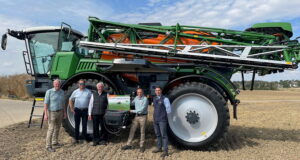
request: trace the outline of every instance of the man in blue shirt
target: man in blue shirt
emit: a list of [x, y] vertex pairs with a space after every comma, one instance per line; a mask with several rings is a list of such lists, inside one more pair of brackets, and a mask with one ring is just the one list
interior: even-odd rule
[[60, 128], [62, 121], [63, 118], [66, 118], [66, 114], [64, 104], [64, 91], [60, 89], [60, 79], [59, 81], [58, 79], [53, 81], [53, 88], [46, 91], [45, 97], [44, 100], [44, 111], [45, 115], [43, 119], [48, 120], [48, 128], [46, 142], [46, 147], [47, 151], [51, 152], [55, 152], [55, 150], [51, 147], [54, 146], [60, 146], [62, 145], [58, 143], [58, 137]]
[[140, 88], [138, 88], [137, 91], [137, 95], [132, 102], [135, 106], [135, 110], [131, 110], [131, 112], [136, 114], [136, 115], [132, 123], [128, 140], [126, 145], [121, 148], [124, 150], [130, 149], [132, 148], [131, 144], [136, 130], [139, 123], [140, 125], [141, 136], [140, 143], [140, 152], [144, 152], [145, 150], [144, 144], [145, 142], [145, 131], [147, 118], [148, 110], [148, 100], [143, 94], [143, 90]]
[[87, 134], [87, 129], [88, 111], [89, 101], [91, 97], [92, 94], [90, 90], [86, 88], [85, 87], [85, 80], [81, 79], [78, 82], [78, 86], [79, 88], [74, 91], [73, 92], [69, 99], [69, 103], [70, 109], [74, 114], [75, 124], [75, 135], [74, 139], [73, 144], [78, 144], [79, 142], [79, 134], [80, 120], [82, 124], [82, 135], [85, 140], [86, 143], [88, 139]]
[[168, 114], [171, 113], [171, 107], [170, 102], [168, 98], [162, 95], [162, 90], [159, 86], [155, 88], [155, 93], [156, 95], [153, 100], [154, 111], [153, 118], [154, 124], [154, 128], [157, 139], [157, 147], [154, 151], [153, 149], [153, 153], [162, 152], [162, 148], [163, 146], [164, 151], [162, 155], [160, 156], [163, 157], [168, 156], [168, 137], [167, 132]]

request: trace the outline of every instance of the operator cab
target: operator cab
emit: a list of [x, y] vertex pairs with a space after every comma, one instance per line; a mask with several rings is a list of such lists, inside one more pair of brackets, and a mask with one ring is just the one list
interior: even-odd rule
[[52, 87], [52, 83], [49, 77], [50, 72], [53, 59], [57, 52], [74, 52], [80, 54], [78, 46], [79, 41], [83, 39], [84, 35], [78, 31], [74, 30], [67, 24], [63, 23], [61, 27], [48, 26], [44, 27], [34, 27], [25, 29], [21, 31], [8, 30], [8, 32], [2, 36], [1, 46], [4, 51], [6, 49], [7, 39], [7, 34], [21, 40], [25, 40], [26, 51], [23, 51], [23, 56], [27, 73], [35, 77], [35, 80], [26, 80], [26, 87], [29, 94], [35, 96], [44, 96], [46, 90]]
[[[34, 27], [25, 29], [21, 31], [8, 30], [8, 34], [18, 39], [25, 41], [27, 51], [23, 54], [29, 56], [24, 58], [28, 58], [28, 63], [30, 63], [30, 66], [26, 66], [26, 70], [30, 70], [30, 74], [33, 76], [42, 77], [47, 77], [51, 68], [51, 64], [54, 54], [61, 51], [64, 52], [75, 51], [78, 41], [84, 37], [84, 35], [78, 31], [71, 29], [71, 27], [64, 27], [47, 26], [43, 27]], [[2, 50], [6, 48], [7, 35], [6, 34], [2, 36], [2, 44], [1, 42]], [[33, 71], [30, 68], [32, 67]]]

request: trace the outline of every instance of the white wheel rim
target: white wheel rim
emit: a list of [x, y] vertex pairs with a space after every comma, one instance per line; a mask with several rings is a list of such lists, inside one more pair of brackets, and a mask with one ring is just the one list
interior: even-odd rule
[[[179, 138], [187, 142], [200, 142], [205, 140], [211, 136], [214, 132], [217, 126], [218, 120], [218, 116], [216, 108], [210, 100], [202, 95], [194, 93], [189, 93], [178, 97], [173, 101], [172, 106], [172, 112], [168, 116], [169, 125], [173, 133]], [[198, 122], [194, 122], [192, 125], [187, 119], [186, 116], [189, 112], [194, 112], [198, 114], [199, 119]]]
[[[73, 111], [72, 113], [68, 104], [67, 109], [67, 116], [68, 120], [73, 128], [75, 129], [75, 121]], [[87, 125], [87, 132], [88, 134], [92, 134], [93, 132], [93, 125], [92, 121], [88, 120]], [[80, 123], [80, 125], [79, 130], [81, 134], [82, 131], [82, 123]], [[101, 126], [99, 126], [99, 127], [101, 131]]]

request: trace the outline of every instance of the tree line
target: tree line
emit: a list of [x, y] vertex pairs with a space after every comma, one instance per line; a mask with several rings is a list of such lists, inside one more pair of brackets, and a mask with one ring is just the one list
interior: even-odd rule
[[[26, 74], [16, 74], [18, 75], [0, 76], [0, 99], [1, 97], [18, 98], [25, 99], [30, 98], [30, 94], [29, 96], [26, 90], [25, 83], [26, 78], [27, 79], [32, 79], [32, 77]], [[285, 80], [270, 82], [266, 81], [262, 81], [256, 80], [254, 83], [254, 90], [276, 90], [284, 88], [296, 88], [300, 87], [300, 80]], [[237, 88], [241, 90], [243, 89], [241, 81], [234, 81], [233, 83], [235, 84]], [[251, 88], [251, 81], [245, 81], [245, 87], [247, 90]]]
[[[296, 88], [300, 87], [300, 80], [283, 80], [271, 82], [266, 81], [262, 81], [256, 80], [254, 83], [254, 87], [253, 85], [254, 90], [276, 90], [284, 88]], [[242, 82], [240, 81], [234, 81], [233, 83], [235, 84], [238, 89], [243, 89]], [[250, 90], [252, 81], [245, 81], [245, 88]]]

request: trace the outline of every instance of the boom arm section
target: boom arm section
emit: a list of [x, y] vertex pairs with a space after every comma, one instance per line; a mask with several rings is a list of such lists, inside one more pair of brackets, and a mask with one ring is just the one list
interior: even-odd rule
[[[187, 63], [202, 64], [214, 67], [228, 67], [240, 71], [250, 71], [254, 70], [262, 75], [271, 73], [280, 72], [286, 69], [296, 69], [300, 60], [300, 46], [297, 40], [289, 40], [289, 35], [283, 34], [288, 32], [277, 33], [271, 34], [267, 34], [249, 31], [239, 31], [214, 28], [181, 25], [169, 26], [156, 26], [150, 25], [128, 24], [106, 21], [93, 17], [89, 17], [90, 25], [88, 36], [88, 42], [81, 42], [80, 46], [93, 49], [100, 54], [102, 59], [125, 58], [143, 58], [153, 62], [153, 61], [165, 63]], [[283, 29], [277, 30], [271, 29], [272, 33], [275, 31], [283, 31]], [[267, 27], [259, 32], [267, 30], [271, 33]], [[261, 25], [255, 28], [263, 26]]]

